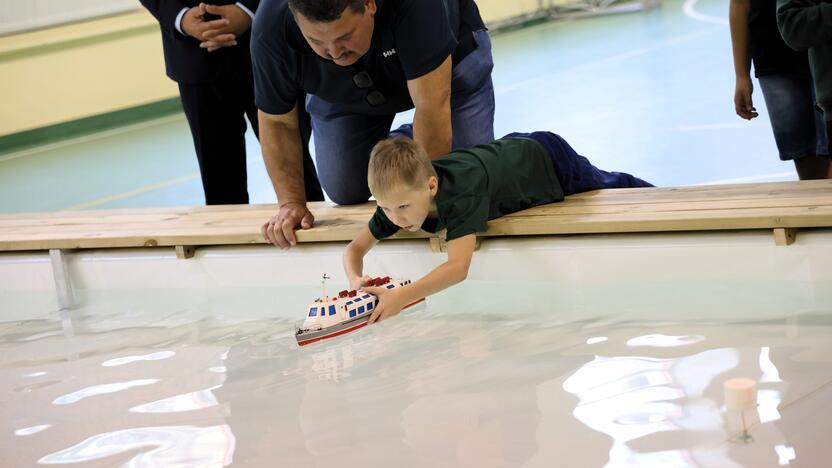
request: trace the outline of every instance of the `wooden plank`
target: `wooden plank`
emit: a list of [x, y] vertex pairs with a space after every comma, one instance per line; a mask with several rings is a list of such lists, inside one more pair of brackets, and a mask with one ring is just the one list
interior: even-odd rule
[[[832, 226], [832, 181], [807, 181], [723, 186], [602, 190], [568, 197], [565, 202], [537, 207], [491, 221], [485, 236], [529, 235], [741, 229], [777, 229]], [[265, 243], [259, 231], [261, 224], [276, 212], [276, 205], [229, 205], [219, 206], [182, 207], [0, 215], [0, 250], [38, 250], [56, 248], [96, 248], [162, 246], [190, 246]], [[317, 216], [314, 229], [296, 231], [300, 242], [349, 241], [361, 230], [376, 208], [374, 203], [342, 207], [324, 203], [310, 203], [311, 210]], [[421, 233], [399, 233], [395, 238], [426, 238], [432, 235]]]

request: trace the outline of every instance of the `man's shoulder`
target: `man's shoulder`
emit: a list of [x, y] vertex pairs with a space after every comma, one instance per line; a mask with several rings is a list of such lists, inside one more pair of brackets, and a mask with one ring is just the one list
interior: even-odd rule
[[285, 45], [290, 31], [286, 30], [295, 24], [288, 6], [287, 0], [261, 0], [252, 25], [252, 37], [256, 43], [260, 43], [265, 42], [276, 45]]

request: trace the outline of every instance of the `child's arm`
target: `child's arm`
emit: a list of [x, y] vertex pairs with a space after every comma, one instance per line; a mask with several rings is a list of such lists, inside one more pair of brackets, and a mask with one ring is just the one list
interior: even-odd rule
[[752, 101], [753, 86], [750, 74], [751, 58], [749, 44], [750, 40], [748, 21], [750, 10], [750, 0], [731, 0], [729, 8], [729, 19], [735, 75], [735, 93], [734, 97], [735, 111], [742, 118], [749, 120], [758, 116]]
[[369, 319], [369, 323], [388, 318], [399, 313], [403, 307], [425, 297], [443, 290], [466, 279], [476, 243], [476, 234], [470, 234], [447, 242], [448, 260], [433, 270], [421, 279], [401, 288], [390, 290], [383, 288], [364, 288], [364, 291], [379, 296], [379, 302]]
[[364, 283], [367, 278], [363, 276], [363, 258], [369, 250], [370, 250], [379, 242], [372, 234], [366, 224], [356, 237], [346, 248], [343, 255], [343, 264], [351, 289], [359, 289]]

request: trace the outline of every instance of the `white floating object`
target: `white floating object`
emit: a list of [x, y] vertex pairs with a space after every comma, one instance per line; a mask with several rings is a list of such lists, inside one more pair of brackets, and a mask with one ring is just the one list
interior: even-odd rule
[[728, 380], [724, 384], [724, 394], [726, 407], [730, 410], [743, 411], [756, 407], [757, 401], [757, 382], [751, 379], [745, 378], [733, 378]]

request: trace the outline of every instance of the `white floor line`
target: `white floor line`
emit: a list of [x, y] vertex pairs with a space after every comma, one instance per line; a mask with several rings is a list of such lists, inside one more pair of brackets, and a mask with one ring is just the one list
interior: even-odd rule
[[682, 9], [683, 13], [690, 18], [698, 21], [726, 26], [729, 24], [727, 18], [717, 17], [703, 14], [696, 11], [695, 7], [699, 0], [685, 0]]
[[53, 143], [37, 146], [10, 153], [4, 156], [0, 156], [0, 163], [54, 149], [98, 140], [121, 134], [165, 124], [185, 118], [180, 114], [172, 115], [151, 120], [115, 128], [82, 136], [61, 140]]
[[797, 175], [795, 171], [787, 171], [789, 172], [784, 172], [743, 177], [728, 179], [717, 180], [693, 184], [694, 186], [713, 185], [748, 183], [766, 181], [774, 181], [797, 180]]

